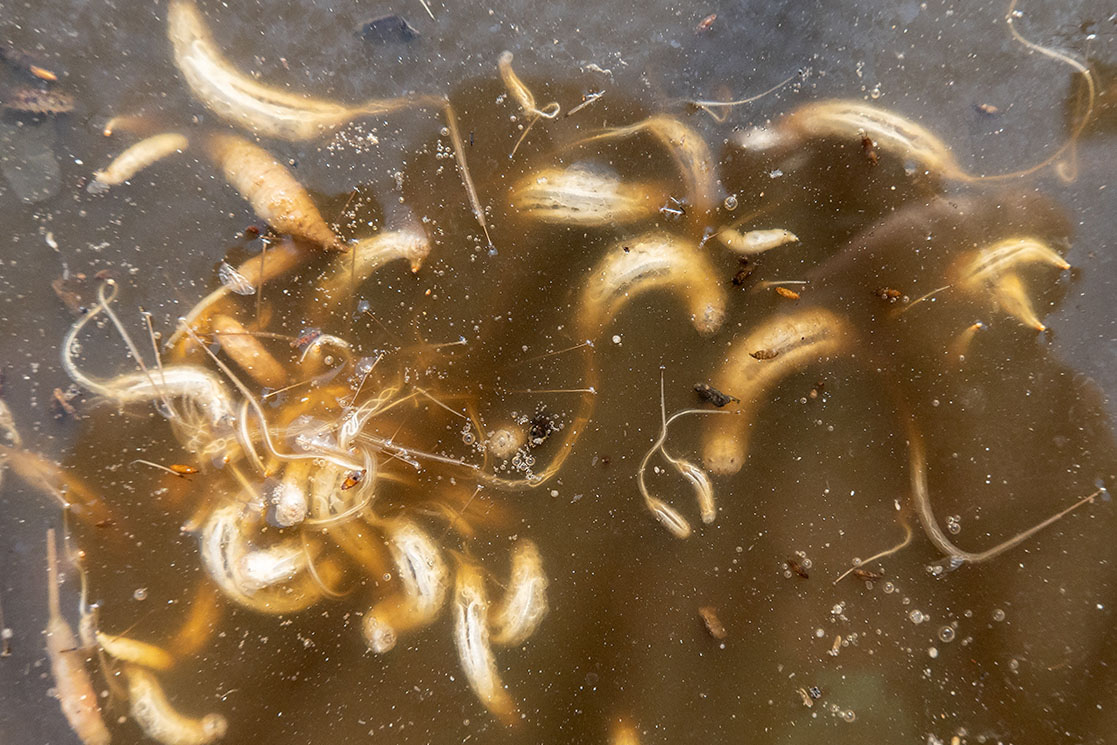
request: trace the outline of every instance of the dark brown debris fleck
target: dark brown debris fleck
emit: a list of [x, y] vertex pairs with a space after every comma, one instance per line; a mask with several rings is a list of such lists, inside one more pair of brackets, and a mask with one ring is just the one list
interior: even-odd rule
[[738, 398], [724, 393], [706, 383], [699, 383], [694, 385], [694, 390], [704, 402], [710, 403], [719, 408], [723, 407], [733, 402], [739, 402]]
[[33, 86], [17, 86], [4, 90], [0, 95], [0, 103], [9, 110], [21, 113], [43, 115], [55, 115], [62, 114], [72, 111], [74, 107], [74, 98], [64, 91]]
[[779, 354], [779, 350], [759, 349], [750, 353], [750, 356], [761, 361], [770, 360], [776, 358]]

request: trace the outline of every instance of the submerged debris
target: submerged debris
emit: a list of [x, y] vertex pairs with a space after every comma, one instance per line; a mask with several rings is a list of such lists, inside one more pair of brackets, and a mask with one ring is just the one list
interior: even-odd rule
[[734, 402], [739, 402], [740, 399], [722, 392], [706, 383], [698, 383], [694, 385], [694, 390], [702, 401], [710, 403], [719, 408], [723, 407]]
[[713, 606], [704, 606], [699, 608], [698, 612], [705, 627], [710, 636], [719, 641], [727, 638], [728, 633], [718, 617], [716, 610]]
[[403, 16], [393, 14], [376, 17], [361, 25], [357, 32], [358, 36], [365, 41], [376, 43], [409, 43], [420, 37], [419, 33]]
[[74, 109], [74, 99], [70, 94], [57, 89], [32, 86], [19, 86], [13, 88], [9, 88], [0, 93], [0, 104], [12, 111], [37, 115], [58, 115], [68, 113]]

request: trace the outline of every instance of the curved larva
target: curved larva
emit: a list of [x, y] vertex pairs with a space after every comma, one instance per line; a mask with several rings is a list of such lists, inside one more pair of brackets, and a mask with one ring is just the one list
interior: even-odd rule
[[624, 241], [611, 247], [602, 261], [594, 268], [582, 294], [579, 323], [583, 333], [590, 337], [596, 336], [635, 295], [663, 286], [682, 296], [690, 310], [692, 323], [701, 334], [713, 334], [725, 319], [727, 298], [725, 290], [717, 280], [714, 270], [708, 259], [686, 239], [666, 233], [651, 232], [630, 241]]
[[96, 642], [106, 654], [115, 659], [125, 662], [137, 664], [150, 669], [159, 670], [167, 670], [174, 666], [174, 659], [169, 652], [160, 647], [127, 637], [109, 634], [96, 630], [95, 635]]
[[966, 289], [975, 290], [984, 289], [985, 283], [992, 282], [1000, 275], [1030, 264], [1040, 264], [1052, 266], [1062, 271], [1069, 269], [1070, 265], [1058, 252], [1036, 239], [1024, 237], [1004, 239], [974, 252], [961, 265], [958, 282]]
[[172, 44], [175, 63], [194, 95], [208, 108], [221, 117], [258, 135], [293, 141], [312, 139], [339, 127], [360, 116], [382, 114], [412, 106], [431, 105], [442, 101], [430, 97], [413, 99], [401, 98], [373, 101], [354, 107], [291, 93], [261, 84], [237, 71], [220, 53], [202, 17], [191, 0], [173, 0], [169, 5], [167, 35]]
[[337, 256], [317, 284], [320, 292], [319, 297], [328, 305], [335, 305], [351, 296], [351, 292], [381, 267], [394, 260], [408, 260], [412, 273], [418, 272], [431, 250], [431, 244], [426, 234], [418, 228], [383, 232], [371, 237], [359, 240], [349, 246], [349, 250], [345, 255]]
[[276, 389], [286, 385], [287, 375], [282, 366], [249, 330], [234, 318], [221, 314], [214, 316], [211, 322], [211, 328], [224, 353], [261, 386]]
[[785, 229], [774, 229], [754, 230], [743, 233], [731, 228], [727, 228], [720, 231], [717, 235], [720, 242], [729, 250], [741, 256], [750, 257], [789, 243], [798, 242], [797, 236]]
[[86, 666], [85, 654], [81, 652], [72, 629], [61, 613], [59, 601], [57, 555], [54, 529], [48, 529], [47, 536], [49, 618], [45, 632], [45, 640], [56, 696], [66, 720], [83, 745], [107, 745], [111, 740], [111, 736], [104, 722], [97, 694]]
[[430, 536], [413, 523], [404, 519], [387, 523], [388, 546], [397, 567], [397, 574], [406, 596], [412, 599], [417, 625], [423, 625], [432, 622], [444, 605], [449, 585], [449, 571], [438, 547]]
[[253, 551], [243, 530], [254, 520], [245, 518], [243, 506], [231, 503], [214, 510], [201, 530], [200, 551], [202, 564], [225, 596], [241, 605], [261, 613], [282, 614], [297, 612], [311, 606], [321, 598], [321, 590], [306, 572], [299, 571], [290, 582], [262, 585], [260, 579], [265, 571], [263, 567], [246, 567], [258, 571], [257, 577], [245, 576], [246, 560], [251, 565]]
[[231, 185], [250, 203], [257, 215], [278, 232], [300, 237], [329, 249], [344, 250], [344, 246], [325, 222], [306, 190], [276, 158], [266, 150], [240, 137], [226, 134], [215, 134], [208, 137], [206, 151]]
[[[740, 398], [740, 403], [729, 405], [726, 410], [735, 409], [734, 415], [718, 417], [709, 426], [704, 437], [703, 458], [709, 469], [716, 474], [732, 474], [738, 472], [744, 464], [747, 452], [748, 430], [768, 391], [783, 378], [804, 368], [841, 352], [846, 348], [852, 335], [847, 323], [828, 311], [818, 308], [808, 308], [790, 315], [775, 318], [732, 342], [729, 354], [710, 383], [717, 388]], [[776, 356], [766, 359], [755, 359], [751, 353], [761, 349], [775, 352]]]
[[660, 189], [649, 184], [625, 182], [614, 176], [596, 173], [583, 167], [572, 166], [568, 168], [550, 168], [531, 174], [520, 181], [514, 190], [511, 201], [513, 206], [522, 216], [543, 222], [591, 227], [598, 227], [632, 223], [654, 216], [666, 197]]
[[930, 131], [909, 119], [889, 110], [873, 106], [857, 100], [836, 99], [805, 104], [793, 111], [780, 122], [781, 130], [799, 138], [849, 138], [866, 137], [872, 139], [879, 149], [893, 152], [902, 158], [917, 162], [925, 169], [953, 179], [970, 178], [957, 162], [948, 146]]
[[996, 304], [1002, 311], [1015, 318], [1022, 324], [1038, 331], [1043, 331], [1047, 328], [1038, 315], [1033, 306], [1031, 297], [1018, 274], [1011, 272], [999, 276], [991, 283], [990, 292]]
[[197, 719], [186, 716], [175, 710], [168, 700], [157, 678], [149, 672], [135, 665], [125, 665], [124, 672], [127, 680], [131, 716], [148, 737], [164, 745], [208, 745], [222, 738], [226, 733], [228, 727], [226, 718], [220, 714], [212, 713]]
[[547, 590], [549, 582], [543, 571], [541, 555], [533, 541], [522, 539], [517, 542], [512, 551], [511, 576], [504, 597], [490, 609], [488, 616], [492, 631], [492, 642], [507, 646], [518, 646], [524, 643], [535, 631], [548, 611]]
[[458, 568], [453, 611], [454, 623], [454, 639], [463, 673], [477, 696], [490, 712], [506, 723], [511, 723], [515, 714], [515, 705], [502, 684], [490, 643], [488, 620], [489, 603], [485, 591], [483, 574], [478, 567], [462, 563]]
[[700, 134], [677, 119], [664, 115], [656, 115], [630, 126], [608, 129], [583, 141], [584, 143], [602, 139], [625, 138], [645, 131], [656, 138], [670, 153], [683, 178], [690, 203], [698, 213], [707, 213], [718, 200], [719, 190], [714, 162], [709, 148]]
[[178, 133], [170, 132], [151, 136], [131, 146], [113, 160], [105, 169], [94, 174], [94, 179], [86, 189], [92, 193], [98, 193], [106, 190], [111, 186], [121, 184], [130, 179], [141, 170], [170, 155], [185, 150], [189, 143], [186, 137]]

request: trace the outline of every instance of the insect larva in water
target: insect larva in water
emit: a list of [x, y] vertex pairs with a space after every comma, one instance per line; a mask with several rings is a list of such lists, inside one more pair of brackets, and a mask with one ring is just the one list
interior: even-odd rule
[[537, 118], [541, 117], [551, 119], [555, 118], [560, 112], [560, 104], [553, 102], [548, 104], [542, 109], [538, 108], [533, 94], [514, 71], [512, 67], [513, 54], [509, 51], [503, 51], [498, 58], [498, 68], [502, 79], [510, 94], [523, 111]]
[[646, 132], [655, 138], [669, 151], [684, 180], [688, 200], [697, 214], [703, 215], [711, 210], [720, 199], [714, 162], [709, 148], [699, 133], [675, 118], [664, 115], [656, 115], [633, 125], [605, 130], [584, 140], [579, 145], [605, 139], [624, 138]]
[[232, 317], [219, 314], [212, 317], [211, 326], [215, 338], [220, 344], [222, 351], [253, 379], [259, 385], [273, 389], [283, 387], [287, 382], [287, 375], [283, 367], [250, 331]]
[[107, 655], [119, 661], [133, 663], [154, 670], [167, 670], [174, 666], [175, 659], [165, 650], [160, 647], [144, 642], [122, 636], [113, 635], [99, 631], [95, 633], [96, 642]]
[[667, 233], [653, 232], [613, 246], [594, 268], [582, 294], [579, 322], [582, 333], [588, 338], [596, 337], [634, 296], [652, 289], [663, 287], [682, 295], [690, 309], [692, 323], [700, 333], [710, 334], [719, 329], [726, 315], [727, 294], [717, 281], [709, 259], [686, 239]]
[[325, 222], [309, 195], [288, 170], [268, 151], [240, 137], [224, 134], [213, 134], [207, 139], [206, 149], [211, 158], [221, 169], [226, 179], [251, 205], [256, 214], [278, 232], [305, 239], [328, 249], [344, 250], [344, 245]]
[[306, 518], [308, 510], [308, 499], [306, 489], [306, 483], [311, 465], [309, 461], [301, 460], [288, 463], [284, 470], [282, 480], [273, 489], [270, 495], [270, 500], [273, 506], [274, 523], [281, 527], [291, 527], [300, 523]]
[[374, 100], [352, 107], [330, 101], [320, 100], [264, 85], [241, 73], [228, 62], [217, 48], [209, 30], [192, 0], [172, 0], [168, 9], [167, 35], [173, 46], [175, 64], [195, 96], [208, 108], [222, 118], [261, 136], [294, 141], [307, 140], [323, 135], [361, 116], [380, 115], [407, 108], [441, 105], [442, 99], [430, 96]]
[[686, 539], [691, 535], [692, 530], [688, 521], [676, 510], [664, 501], [648, 494], [645, 498], [646, 505], [658, 522], [666, 528], [675, 538]]
[[55, 693], [67, 722], [84, 745], [108, 745], [111, 737], [102, 717], [97, 694], [85, 665], [85, 658], [79, 647], [72, 629], [63, 617], [60, 608], [57, 561], [57, 552], [54, 529], [47, 530], [48, 591], [49, 618], [45, 633], [46, 648], [51, 668]]
[[185, 150], [189, 143], [186, 137], [178, 133], [168, 132], [149, 137], [131, 146], [113, 160], [104, 170], [95, 172], [93, 181], [86, 188], [91, 193], [99, 193], [105, 191], [111, 186], [122, 184], [143, 169], [168, 156]]
[[718, 240], [731, 251], [741, 256], [750, 257], [789, 243], [798, 242], [797, 236], [786, 229], [776, 229], [754, 230], [742, 233], [729, 227], [717, 233]]
[[507, 646], [520, 646], [535, 632], [548, 610], [547, 591], [549, 582], [543, 571], [541, 555], [533, 542], [526, 539], [519, 539], [512, 550], [511, 563], [511, 574], [504, 597], [489, 610], [489, 622], [492, 629], [492, 642]]
[[[731, 345], [729, 354], [713, 380], [714, 385], [732, 390], [741, 397], [736, 416], [723, 417], [711, 423], [704, 437], [703, 459], [711, 471], [718, 474], [734, 474], [743, 466], [747, 450], [748, 431], [769, 390], [785, 377], [811, 364], [826, 360], [845, 349], [853, 335], [847, 323], [828, 311], [818, 308], [810, 308], [770, 320], [751, 332], [735, 339]], [[762, 348], [777, 353], [777, 357], [762, 361], [753, 358], [752, 351]]]
[[354, 291], [380, 268], [389, 262], [402, 259], [408, 261], [412, 272], [418, 272], [431, 250], [431, 244], [426, 234], [418, 228], [393, 231], [386, 231], [351, 244], [347, 253], [335, 258], [331, 265], [317, 282], [319, 303], [325, 307], [332, 307], [353, 298]]
[[511, 724], [515, 715], [515, 705], [502, 684], [490, 644], [488, 620], [489, 605], [484, 584], [484, 577], [480, 569], [463, 561], [458, 566], [453, 610], [454, 624], [454, 640], [463, 673], [476, 695], [491, 713], [506, 724]]
[[308, 561], [312, 558], [304, 549], [301, 541], [291, 538], [267, 548], [250, 550], [240, 557], [237, 572], [239, 576], [238, 585], [243, 591], [252, 594], [269, 587], [288, 582], [306, 570]]
[[413, 600], [413, 608], [419, 624], [424, 625], [434, 620], [444, 603], [450, 582], [448, 568], [437, 545], [429, 535], [412, 522], [405, 520], [395, 520], [387, 524], [388, 546], [397, 567], [397, 574], [406, 596]]
[[995, 302], [1002, 311], [1014, 317], [1022, 324], [1038, 331], [1045, 331], [1046, 327], [1037, 314], [1033, 306], [1031, 298], [1020, 277], [1015, 273], [1006, 273], [996, 278], [991, 284], [990, 291]]
[[1030, 264], [1040, 264], [1054, 267], [1062, 271], [1070, 269], [1070, 265], [1053, 249], [1036, 239], [1024, 237], [1005, 239], [974, 252], [969, 260], [964, 261], [959, 272], [958, 283], [967, 289], [982, 290], [985, 284], [993, 281], [1000, 275], [1023, 267]]
[[581, 165], [575, 165], [567, 168], [548, 168], [525, 177], [514, 189], [511, 201], [514, 208], [525, 217], [547, 223], [600, 227], [635, 222], [655, 216], [666, 195], [657, 187], [650, 184], [625, 182], [613, 175], [599, 172]]
[[185, 715], [173, 708], [157, 678], [137, 665], [124, 665], [124, 674], [127, 681], [131, 717], [148, 737], [163, 745], [208, 745], [224, 737], [228, 728], [227, 720], [221, 714], [212, 713], [196, 719]]

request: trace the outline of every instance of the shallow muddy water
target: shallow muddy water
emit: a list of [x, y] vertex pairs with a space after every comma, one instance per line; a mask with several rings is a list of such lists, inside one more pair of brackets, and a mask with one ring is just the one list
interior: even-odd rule
[[[311, 327], [339, 336], [377, 365], [262, 399], [266, 417], [293, 426], [299, 414], [340, 423], [339, 390], [355, 399], [397, 386], [402, 402], [364, 432], [443, 459], [410, 462], [403, 451], [376, 450], [375, 515], [420, 523], [451, 568], [481, 566], [494, 599], [505, 590], [512, 548], [529, 539], [541, 554], [550, 611], [525, 644], [494, 648], [496, 665], [516, 712], [503, 718], [486, 709], [461, 671], [452, 606], [378, 655], [361, 638], [370, 605], [400, 589], [376, 522], [364, 527], [365, 567], [308, 526], [299, 536], [321, 552], [330, 596], [300, 612], [269, 616], [218, 596], [203, 565], [198, 534], [210, 513], [240, 493], [274, 486], [239, 450], [231, 466], [194, 451], [152, 403], [118, 405], [79, 391], [68, 414], [53, 398], [72, 384], [60, 362], [63, 338], [77, 318], [51, 287], [66, 276], [82, 313], [96, 306], [97, 273], [107, 269], [119, 290], [112, 308], [153, 365], [142, 309], [162, 336], [219, 284], [218, 269], [281, 244], [212, 164], [204, 142], [214, 131], [239, 132], [196, 99], [176, 69], [166, 31], [167, 3], [51, 1], [2, 5], [0, 43], [30, 53], [74, 99], [72, 112], [43, 117], [6, 112], [0, 122], [0, 216], [9, 238], [0, 252], [0, 350], [4, 396], [27, 451], [50, 458], [104, 501], [106, 515], [63, 517], [55, 498], [8, 469], [0, 487], [0, 597], [12, 655], [0, 658], [0, 743], [78, 743], [56, 701], [42, 632], [47, 622], [46, 529], [68, 530], [105, 631], [173, 648], [192, 609], [217, 596], [204, 641], [157, 675], [176, 709], [194, 717], [217, 712], [229, 723], [224, 742], [621, 743], [715, 742], [1110, 743], [1117, 728], [1117, 517], [1108, 491], [1000, 556], [951, 564], [942, 542], [978, 553], [1046, 519], [1117, 478], [1112, 394], [1117, 388], [1113, 173], [1116, 16], [1103, 2], [1025, 3], [1015, 27], [1028, 39], [1090, 63], [1100, 95], [1077, 144], [1077, 175], [1070, 183], [1050, 169], [989, 183], [952, 180], [858, 136], [813, 138], [761, 153], [740, 146], [744, 135], [816, 100], [850, 99], [895, 111], [940, 137], [967, 174], [1006, 174], [1045, 161], [1075, 130], [1086, 87], [1071, 67], [1012, 40], [1001, 3], [892, 3], [492, 4], [328, 2], [197, 3], [226, 59], [261, 82], [343, 102], [438, 93], [453, 105], [492, 245], [471, 210], [444, 116], [436, 107], [365, 118], [304, 142], [258, 139], [306, 188], [327, 222], [347, 241], [394, 229], [420, 229], [433, 248], [418, 272], [393, 261], [330, 307], [318, 276], [330, 259], [314, 248], [304, 266], [225, 306], [257, 331], [292, 384], [305, 380], [298, 342]], [[771, 319], [797, 319], [813, 307], [833, 313], [840, 351], [812, 354], [759, 396], [738, 414], [686, 416], [671, 426], [667, 452], [701, 464], [721, 420], [746, 420], [747, 459], [737, 474], [711, 476], [718, 513], [702, 524], [691, 485], [658, 454], [646, 470], [649, 490], [684, 515], [694, 531], [679, 540], [653, 518], [639, 492], [636, 471], [662, 430], [660, 384], [666, 413], [703, 405], [693, 391]], [[515, 191], [541, 169], [577, 167], [647, 189], [657, 200], [642, 218], [600, 226], [546, 223], [520, 208]], [[601, 328], [589, 322], [583, 293], [605, 256], [623, 256], [646, 234], [679, 236], [711, 265], [703, 276], [631, 295]], [[1073, 268], [1022, 271], [1045, 333], [1032, 330], [952, 278], [975, 249], [1022, 235], [1050, 244]], [[713, 203], [706, 212], [668, 146], [650, 133], [588, 143], [583, 138], [660, 113], [673, 117], [710, 148]], [[476, 441], [515, 419], [547, 440], [521, 452], [537, 473], [564, 456], [553, 478], [532, 489], [502, 488]], [[183, 132], [191, 147], [98, 194], [86, 190], [93, 173], [146, 133]], [[100, 380], [137, 369], [104, 312], [82, 332], [77, 366]], [[114, 743], [148, 742], [115, 686], [123, 679], [92, 652], [89, 666]], [[742, 264], [711, 235], [725, 227], [790, 229], [799, 239]], [[540, 107], [557, 101], [563, 113], [537, 122], [510, 159], [527, 120], [501, 80], [496, 61], [505, 49]], [[686, 296], [701, 285], [724, 295], [725, 320], [714, 333], [698, 333]], [[362, 23], [400, 13], [419, 35], [409, 41], [358, 37]], [[753, 96], [791, 78], [785, 86], [716, 120], [686, 101]], [[78, 624], [79, 573], [63, 561], [62, 612]], [[907, 547], [834, 584], [855, 557], [867, 558], [898, 543], [912, 529]], [[46, 85], [10, 59], [2, 71], [5, 90]], [[101, 133], [111, 116], [141, 114], [140, 132]], [[163, 360], [219, 369], [196, 349], [181, 347]], [[928, 514], [918, 515], [918, 451], [925, 450]], [[199, 468], [182, 479], [135, 460]], [[706, 627], [699, 609], [714, 608], [725, 638]], [[800, 299], [783, 298], [763, 283], [783, 281]], [[497, 477], [524, 476], [507, 462]]]

